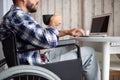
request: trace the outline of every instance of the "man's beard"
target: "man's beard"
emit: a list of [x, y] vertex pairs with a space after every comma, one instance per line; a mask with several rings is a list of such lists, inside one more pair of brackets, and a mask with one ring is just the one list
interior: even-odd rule
[[29, 5], [26, 5], [27, 10], [31, 13], [33, 13], [37, 11], [37, 9], [34, 5], [33, 7], [32, 4], [27, 4]]

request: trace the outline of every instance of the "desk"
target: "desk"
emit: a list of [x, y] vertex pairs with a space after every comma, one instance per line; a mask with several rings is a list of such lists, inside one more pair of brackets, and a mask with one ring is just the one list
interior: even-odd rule
[[[99, 43], [102, 44], [101, 48], [103, 55], [103, 60], [102, 69], [103, 67], [102, 72], [102, 80], [109, 80], [109, 76], [110, 64], [110, 54], [119, 53], [120, 54], [120, 45], [116, 47], [112, 46], [111, 48], [111, 44], [116, 42], [120, 42], [120, 37], [75, 37], [75, 39], [76, 39], [80, 42], [85, 43], [83, 42], [87, 43], [85, 42], [90, 42], [91, 44], [91, 42], [95, 43]], [[118, 48], [119, 48], [119, 49], [115, 49]], [[116, 50], [111, 50], [114, 49]]]

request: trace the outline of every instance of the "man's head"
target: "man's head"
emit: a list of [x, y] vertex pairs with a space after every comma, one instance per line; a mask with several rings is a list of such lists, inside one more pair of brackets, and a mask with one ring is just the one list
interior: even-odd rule
[[38, 7], [38, 4], [40, 0], [13, 0], [13, 3], [17, 5], [23, 9], [24, 10], [31, 13], [36, 12]]

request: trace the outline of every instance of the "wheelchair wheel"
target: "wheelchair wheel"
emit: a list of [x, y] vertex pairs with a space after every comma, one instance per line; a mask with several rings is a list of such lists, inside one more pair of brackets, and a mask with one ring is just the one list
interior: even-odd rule
[[17, 77], [24, 76], [35, 76], [44, 78], [46, 80], [61, 80], [58, 76], [49, 70], [45, 68], [37, 66], [23, 65], [19, 65], [21, 66], [16, 66], [9, 68], [5, 70], [0, 73], [0, 80], [8, 80], [13, 79]]

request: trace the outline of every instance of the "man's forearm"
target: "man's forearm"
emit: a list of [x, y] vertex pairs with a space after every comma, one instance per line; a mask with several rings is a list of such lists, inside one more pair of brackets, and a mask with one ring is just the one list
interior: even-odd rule
[[80, 28], [72, 28], [74, 29], [64, 30], [60, 30], [59, 33], [60, 38], [61, 37], [67, 35], [72, 36], [76, 37], [74, 36], [78, 36], [85, 35], [84, 30]]
[[67, 35], [69, 35], [69, 30], [59, 30], [59, 36], [61, 37]]

